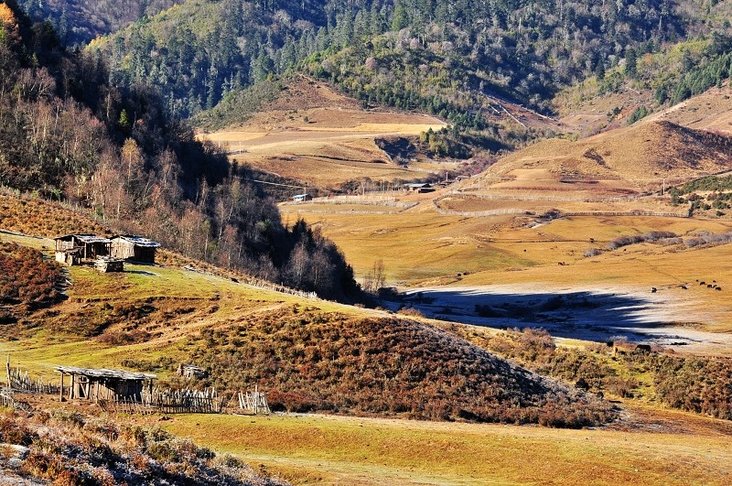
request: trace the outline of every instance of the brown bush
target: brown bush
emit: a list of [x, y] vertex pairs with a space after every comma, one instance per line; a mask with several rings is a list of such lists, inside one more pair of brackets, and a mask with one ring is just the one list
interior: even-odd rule
[[60, 300], [61, 295], [56, 288], [63, 278], [60, 268], [55, 262], [45, 261], [39, 251], [12, 243], [0, 243], [0, 304], [23, 305], [30, 309], [38, 308], [52, 304]]
[[[192, 361], [211, 370], [211, 376], [205, 384], [233, 394], [241, 387], [257, 384], [268, 392], [272, 407], [292, 411], [316, 410], [345, 413], [391, 415], [398, 414], [416, 418], [439, 420], [464, 420], [518, 423], [537, 423], [550, 403], [562, 403], [552, 415], [564, 410], [562, 420], [547, 420], [547, 423], [575, 426], [608, 421], [615, 415], [606, 404], [508, 363], [469, 343], [430, 326], [397, 318], [367, 319], [292, 307], [246, 319], [237, 325], [203, 331], [199, 337], [191, 337], [181, 351], [190, 356]], [[538, 350], [547, 343], [542, 334], [530, 337]]]
[[[22, 417], [14, 413], [5, 414], [0, 422], [1, 441], [10, 440], [23, 443], [31, 449], [19, 465], [3, 463], [3, 474], [11, 472], [10, 478], [22, 476], [30, 480], [64, 486], [131, 484], [192, 484], [236, 486], [252, 485], [265, 486], [282, 484], [275, 479], [259, 477], [246, 465], [237, 461], [217, 459], [211, 451], [197, 446], [190, 441], [176, 438], [159, 429], [132, 428], [76, 413], [55, 412], [51, 414], [35, 411], [30, 415]], [[31, 442], [23, 437], [34, 437]]]

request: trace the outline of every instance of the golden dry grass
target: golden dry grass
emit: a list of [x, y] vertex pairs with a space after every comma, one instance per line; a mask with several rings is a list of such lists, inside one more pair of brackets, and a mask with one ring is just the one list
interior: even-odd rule
[[[547, 288], [605, 289], [612, 291], [650, 292], [651, 287], [658, 287], [660, 294], [689, 308], [688, 322], [701, 323], [706, 330], [732, 332], [732, 300], [728, 298], [732, 287], [732, 264], [727, 257], [729, 245], [697, 249], [649, 244], [634, 245], [591, 258], [584, 257], [589, 248], [605, 248], [613, 238], [657, 231], [668, 231], [687, 237], [702, 231], [721, 233], [732, 230], [732, 223], [726, 220], [709, 220], [639, 216], [589, 216], [564, 218], [532, 228], [527, 225], [532, 219], [524, 216], [471, 217], [436, 213], [430, 201], [422, 201], [417, 207], [394, 214], [369, 213], [365, 211], [339, 212], [335, 206], [330, 214], [324, 205], [281, 205], [282, 214], [291, 220], [300, 217], [322, 229], [343, 250], [359, 276], [365, 275], [379, 259], [384, 263], [389, 284], [407, 286], [457, 285], [464, 286], [497, 285], [543, 285]], [[716, 280], [724, 291], [717, 291], [698, 285], [698, 281]], [[679, 288], [686, 283], [688, 290]]]
[[692, 128], [714, 131], [728, 134], [732, 134], [732, 86], [728, 83], [720, 88], [714, 87], [702, 94], [693, 97], [666, 110], [650, 116], [647, 121], [658, 121], [665, 120]]
[[[53, 377], [52, 367], [60, 363], [83, 366], [122, 367], [123, 360], [143, 358], [151, 360], [164, 356], [179, 360], [175, 343], [202, 329], [230, 325], [232, 320], [298, 303], [326, 311], [333, 311], [349, 315], [367, 315], [370, 311], [320, 300], [311, 300], [235, 282], [229, 279], [209, 274], [188, 271], [174, 266], [146, 266], [127, 264], [123, 274], [101, 274], [90, 267], [69, 267], [72, 284], [67, 291], [68, 299], [56, 305], [46, 314], [37, 315], [33, 319], [43, 319], [43, 329], [31, 328], [27, 334], [13, 336], [14, 340], [0, 340], [0, 353], [12, 353], [12, 360], [47, 378]], [[150, 335], [142, 342], [117, 345], [94, 338], [87, 338], [68, 330], [83, 329], [85, 324], [94, 326], [114, 315], [115, 309], [135, 309], [152, 304], [156, 309], [151, 319], [143, 318], [137, 325]], [[0, 233], [0, 241], [11, 241], [38, 248], [52, 248], [52, 241]], [[110, 330], [122, 331], [137, 319], [131, 316], [128, 320], [112, 318]]]
[[728, 170], [732, 160], [732, 139], [704, 131], [696, 131], [665, 121], [644, 121], [636, 125], [614, 130], [576, 141], [554, 139], [542, 141], [508, 156], [492, 166], [475, 181], [470, 181], [470, 186], [477, 192], [508, 190], [513, 192], [538, 191], [548, 195], [573, 193], [585, 196], [620, 196], [649, 190], [660, 191], [664, 180], [669, 184], [675, 184], [701, 176]]
[[664, 433], [593, 430], [572, 431], [530, 427], [425, 422], [321, 416], [278, 416], [253, 418], [230, 416], [177, 416], [163, 424], [166, 429], [219, 451], [236, 454], [255, 466], [264, 462], [270, 471], [278, 472], [295, 484], [551, 484], [727, 484], [732, 478], [728, 431], [715, 425], [718, 421], [700, 420], [678, 413], [662, 412], [665, 421], [682, 425], [685, 431]]
[[392, 161], [389, 156], [374, 143], [375, 138], [387, 136], [415, 136], [430, 129], [438, 130], [445, 125], [442, 121], [427, 115], [385, 111], [364, 110], [359, 103], [338, 93], [324, 83], [303, 78], [290, 83], [282, 95], [259, 112], [242, 126], [229, 128], [213, 133], [200, 133], [199, 138], [210, 140], [230, 151], [246, 150], [246, 153], [236, 155], [236, 161], [248, 163], [263, 170], [320, 187], [332, 187], [347, 181], [366, 177], [379, 181], [391, 181], [397, 179], [417, 179], [440, 169], [427, 160], [408, 168], [402, 167]]
[[[173, 433], [191, 438], [218, 451], [236, 453], [256, 468], [260, 465], [298, 484], [523, 484], [527, 483], [648, 484], [728, 484], [732, 475], [728, 424], [700, 417], [627, 404], [634, 415], [615, 430], [559, 430], [543, 428], [311, 416], [238, 417], [234, 416], [177, 416], [160, 424]], [[12, 361], [50, 379], [52, 364], [119, 367], [126, 358], [153, 360], [164, 356], [178, 361], [186, 358], [173, 352], [176, 340], [203, 327], [228, 326], [232, 317], [267, 312], [300, 299], [242, 285], [221, 278], [168, 267], [130, 267], [131, 273], [118, 276], [102, 275], [85, 268], [71, 268], [72, 286], [68, 301], [54, 308], [62, 315], [72, 314], [76, 308], [107, 301], [136, 303], [154, 297], [187, 300], [204, 312], [186, 324], [175, 318], [166, 321], [162, 335], [147, 342], [115, 346], [92, 339], [75, 338], [43, 331], [32, 338], [0, 342], [0, 353], [10, 353]], [[495, 277], [531, 272], [530, 263], [546, 274], [552, 258], [541, 250], [558, 237], [568, 240], [565, 244], [579, 246], [590, 233], [607, 240], [629, 229], [640, 230], [657, 225], [654, 219], [630, 218], [621, 225], [613, 218], [593, 230], [590, 221], [581, 219], [560, 220], [544, 227], [534, 240], [538, 250], [525, 257], [516, 241], [496, 241], [489, 244], [502, 249], [512, 264], [527, 265], [525, 272], [494, 272]], [[443, 217], [420, 206], [404, 213], [415, 219], [405, 228], [398, 218], [393, 220], [396, 244], [413, 245], [404, 238], [419, 236], [426, 225], [429, 245], [459, 229], [466, 236], [491, 231], [482, 218]], [[307, 304], [326, 310], [366, 315], [369, 311], [318, 301]], [[513, 227], [511, 217], [493, 224], [514, 237], [527, 238], [531, 230]], [[679, 232], [692, 231], [695, 221], [670, 219], [663, 226]], [[482, 272], [464, 278], [489, 279], [491, 274]], [[724, 247], [709, 250], [711, 259]], [[424, 259], [426, 248], [413, 253]], [[725, 275], [731, 269], [716, 264]], [[550, 273], [561, 281], [569, 276]], [[139, 421], [158, 421], [153, 416]], [[38, 240], [26, 240], [37, 247]], [[371, 233], [378, 223], [374, 218]]]

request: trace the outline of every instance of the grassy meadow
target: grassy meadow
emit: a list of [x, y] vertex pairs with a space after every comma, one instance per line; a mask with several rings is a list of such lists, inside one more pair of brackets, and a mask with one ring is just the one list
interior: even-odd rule
[[[408, 421], [330, 416], [279, 416], [261, 417], [184, 415], [163, 423], [163, 427], [174, 434], [190, 438], [217, 451], [236, 454], [256, 468], [261, 463], [269, 471], [299, 484], [446, 484], [454, 485], [507, 484], [727, 484], [732, 478], [731, 458], [728, 436], [702, 425], [696, 435], [683, 432], [654, 433], [645, 431], [591, 430], [572, 431], [530, 427]], [[687, 414], [672, 413], [672, 420], [684, 422]]]

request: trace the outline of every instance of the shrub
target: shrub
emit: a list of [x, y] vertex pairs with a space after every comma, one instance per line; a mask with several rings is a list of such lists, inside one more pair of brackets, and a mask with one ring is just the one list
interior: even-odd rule
[[[233, 394], [242, 386], [257, 385], [267, 392], [272, 409], [297, 412], [318, 411], [359, 414], [400, 415], [429, 420], [466, 420], [515, 423], [537, 423], [545, 408], [561, 401], [566, 425], [579, 426], [587, 419], [579, 417], [579, 409], [585, 407], [592, 423], [601, 423], [614, 415], [609, 406], [550, 380], [545, 379], [500, 359], [474, 345], [431, 326], [399, 318], [366, 319], [319, 311], [290, 308], [246, 319], [235, 326], [206, 330], [196, 339], [192, 338], [181, 348], [193, 361], [213, 372], [205, 385]], [[525, 346], [537, 355], [554, 346], [549, 336], [538, 331], [525, 335]]]
[[30, 309], [38, 308], [52, 304], [60, 300], [61, 295], [56, 288], [63, 278], [60, 267], [54, 262], [45, 261], [39, 251], [12, 243], [0, 243], [0, 304], [20, 305], [21, 304]]

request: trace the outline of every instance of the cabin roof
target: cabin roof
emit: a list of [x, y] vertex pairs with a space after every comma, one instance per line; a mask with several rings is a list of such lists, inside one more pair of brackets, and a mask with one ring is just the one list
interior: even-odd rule
[[54, 240], [65, 240], [75, 238], [85, 244], [106, 243], [111, 243], [111, 239], [106, 238], [91, 234], [69, 234], [56, 237]]
[[105, 378], [135, 381], [155, 379], [157, 375], [151, 374], [130, 372], [121, 370], [99, 369], [82, 368], [67, 366], [57, 366], [53, 368], [58, 372], [85, 376], [91, 378]]
[[135, 245], [135, 246], [151, 248], [157, 248], [161, 246], [160, 243], [154, 241], [144, 237], [133, 235], [117, 235], [111, 238], [114, 239], [121, 239], [131, 243]]

